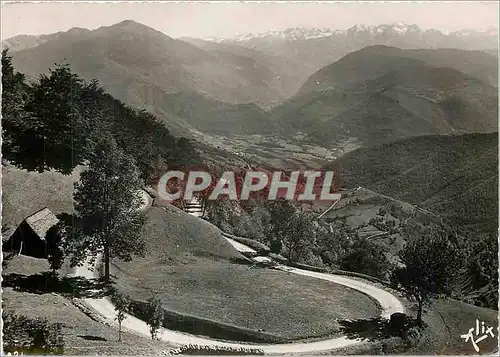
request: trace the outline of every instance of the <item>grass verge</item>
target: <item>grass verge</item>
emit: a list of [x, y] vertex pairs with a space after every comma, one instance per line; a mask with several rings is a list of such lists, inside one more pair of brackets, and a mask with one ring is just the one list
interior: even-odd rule
[[[3, 287], [2, 295], [3, 307], [6, 311], [26, 316], [28, 319], [47, 318], [50, 323], [62, 323], [62, 336], [64, 340], [64, 355], [161, 355], [173, 347], [160, 341], [154, 341], [126, 332], [122, 334], [123, 341], [118, 343], [118, 333], [116, 329], [96, 321], [88, 311], [84, 312], [76, 306], [82, 300], [67, 298], [50, 291], [38, 291], [34, 293], [11, 287]], [[42, 274], [50, 269], [46, 260], [22, 256], [15, 256], [3, 270], [2, 275], [16, 274], [28, 276], [36, 274]]]
[[[284, 341], [330, 335], [338, 333], [337, 320], [367, 318], [379, 315], [379, 310], [375, 302], [364, 294], [334, 283], [269, 269], [251, 269], [246, 265], [234, 263], [241, 255], [232, 248], [213, 225], [170, 207], [160, 207], [156, 204], [148, 211], [149, 220], [144, 231], [147, 247], [146, 258], [135, 258], [130, 262], [114, 261], [111, 271], [116, 280], [117, 288], [130, 295], [133, 300], [143, 302], [155, 294], [161, 299], [165, 309], [171, 312], [172, 316], [184, 315], [194, 317], [192, 321], [210, 321], [209, 326], [235, 326], [243, 329], [275, 336]], [[214, 336], [214, 329], [197, 327], [213, 337], [223, 339], [228, 336]], [[192, 326], [194, 323], [179, 322], [178, 326]]]

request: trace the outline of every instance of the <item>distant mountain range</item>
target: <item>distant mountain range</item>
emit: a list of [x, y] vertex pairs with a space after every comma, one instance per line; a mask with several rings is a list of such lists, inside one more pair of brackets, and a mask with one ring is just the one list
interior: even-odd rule
[[498, 29], [492, 28], [485, 30], [462, 30], [447, 33], [433, 29], [427, 30], [422, 30], [416, 24], [410, 25], [401, 22], [397, 23], [376, 25], [355, 25], [346, 30], [333, 29], [329, 28], [307, 28], [301, 27], [289, 28], [278, 30], [271, 30], [259, 33], [249, 33], [227, 38], [215, 37], [207, 37], [206, 40], [217, 42], [245, 42], [257, 39], [270, 38], [279, 38], [290, 41], [299, 40], [305, 40], [326, 37], [335, 36], [339, 37], [344, 36], [349, 36], [357, 34], [368, 34], [374, 36], [392, 35], [403, 36], [410, 34], [416, 34], [422, 37], [435, 37], [439, 35], [451, 38], [479, 37], [487, 41], [495, 42], [495, 38], [498, 34]]
[[[492, 29], [487, 31], [463, 30], [446, 34], [436, 30], [422, 30], [417, 25], [396, 24], [372, 26], [356, 25], [347, 30], [339, 30], [311, 28], [292, 28], [238, 36], [229, 39], [213, 38], [203, 40], [185, 37], [176, 40], [158, 31], [133, 21], [128, 20], [120, 23], [91, 31], [83, 28], [73, 28], [68, 31], [39, 36], [21, 35], [4, 40], [3, 45], [14, 52], [45, 46], [35, 52], [43, 52], [53, 47], [56, 53], [49, 58], [55, 60], [62, 50], [61, 44], [74, 45], [76, 54], [87, 44], [100, 38], [102, 43], [94, 43], [100, 52], [116, 50], [120, 43], [130, 46], [135, 39], [154, 44], [156, 48], [145, 48], [144, 56], [157, 57], [152, 62], [176, 56], [184, 68], [178, 74], [172, 73], [172, 77], [182, 78], [184, 86], [220, 100], [235, 103], [255, 102], [265, 108], [277, 105], [297, 91], [300, 86], [312, 73], [350, 53], [371, 45], [384, 45], [407, 49], [450, 48], [472, 50], [482, 50], [496, 54], [498, 46], [498, 30]], [[110, 53], [107, 59], [120, 63], [122, 53]], [[37, 70], [46, 66], [46, 61], [42, 58]], [[162, 68], [153, 68], [153, 77]], [[110, 45], [111, 41], [116, 44], [114, 49], [105, 47]], [[91, 57], [85, 60], [91, 62], [99, 59]], [[125, 32], [130, 35], [125, 43]], [[102, 38], [107, 38], [109, 43], [103, 43]], [[197, 48], [187, 47], [186, 42]], [[168, 56], [161, 52], [171, 52]], [[190, 63], [184, 62], [191, 57]], [[121, 32], [121, 39], [116, 37]], [[86, 68], [84, 72], [91, 72]]]
[[340, 146], [345, 142], [355, 140], [362, 146], [368, 146], [412, 136], [435, 134], [453, 134], [469, 132], [495, 132], [498, 126], [498, 100], [497, 89], [486, 82], [496, 82], [497, 75], [496, 70], [497, 62], [495, 58], [483, 52], [458, 50], [405, 50], [384, 46], [371, 46], [347, 55], [336, 62], [321, 69], [309, 78], [294, 97], [273, 110], [273, 114], [281, 125], [292, 133], [302, 132], [310, 136], [313, 141], [325, 146]]
[[[400, 200], [450, 219], [473, 230], [478, 235], [496, 233], [498, 217], [498, 59], [489, 33], [463, 32], [446, 35], [436, 31], [422, 31], [415, 26], [355, 27], [342, 33], [325, 30], [290, 30], [281, 34], [215, 42], [191, 38], [174, 39], [158, 31], [132, 21], [123, 22], [91, 31], [77, 28], [64, 32], [36, 37], [26, 36], [7, 40], [4, 44], [13, 46], [11, 53], [15, 69], [33, 77], [45, 72], [56, 63], [68, 63], [73, 70], [87, 80], [97, 78], [106, 91], [129, 105], [150, 111], [175, 134], [189, 135], [203, 142], [196, 145], [205, 162], [215, 165], [242, 166], [255, 155], [265, 166], [284, 167], [291, 162], [304, 168], [313, 153], [318, 167], [327, 161], [327, 156], [339, 158], [326, 166], [341, 171], [346, 188], [361, 186], [374, 191], [371, 196], [385, 195], [389, 201]], [[350, 205], [341, 214], [361, 209]], [[371, 198], [361, 203], [367, 208], [372, 202]]]
[[[159, 117], [174, 133], [186, 135], [192, 129], [208, 133], [226, 135], [279, 133], [293, 140], [304, 133], [306, 140], [328, 147], [341, 147], [345, 142], [358, 143], [353, 147], [374, 145], [411, 136], [471, 132], [489, 132], [497, 130], [497, 58], [487, 53], [493, 51], [492, 32], [458, 32], [446, 35], [438, 31], [424, 31], [413, 25], [356, 26], [346, 31], [333, 31], [326, 29], [291, 29], [257, 36], [214, 42], [191, 38], [174, 39], [156, 30], [133, 21], [124, 22], [92, 30], [77, 28], [49, 35], [35, 36], [18, 36], [4, 41], [4, 45], [10, 47], [15, 68], [31, 77], [44, 73], [56, 63], [68, 63], [74, 71], [87, 80], [96, 78], [110, 94], [130, 105], [148, 110]], [[427, 49], [434, 46], [457, 47], [453, 49]], [[484, 48], [486, 51], [466, 50], [462, 48]], [[400, 44], [400, 48], [382, 44]], [[404, 50], [409, 47], [422, 49]]]
[[[361, 36], [386, 41], [393, 39], [406, 37], [410, 40], [420, 39], [427, 42], [429, 46], [436, 47], [455, 48], [457, 43], [470, 49], [492, 49], [497, 47], [498, 28], [492, 28], [481, 30], [468, 29], [451, 32], [445, 32], [433, 29], [423, 30], [414, 24], [410, 25], [400, 22], [395, 24], [367, 25], [357, 24], [346, 30], [327, 28], [311, 28], [299, 27], [276, 30], [270, 30], [258, 33], [250, 33], [237, 35], [233, 37], [208, 37], [201, 39], [208, 42], [223, 43], [239, 43], [244, 45], [253, 41], [268, 40], [275, 40], [296, 41], [332, 37], [338, 40], [343, 37], [359, 38]], [[34, 35], [19, 35], [4, 40], [3, 44], [13, 51], [17, 51], [34, 47], [49, 41], [57, 37], [65, 36], [69, 31], [74, 34], [91, 32], [87, 29], [75, 27], [66, 32], [62, 31], [54, 34]]]
[[384, 24], [376, 26], [356, 25], [346, 30], [307, 28], [293, 28], [263, 32], [264, 33], [242, 35], [231, 38], [211, 38], [214, 42], [236, 44], [286, 58], [301, 63], [314, 71], [337, 60], [348, 53], [373, 45], [383, 45], [392, 46], [404, 49], [413, 49], [452, 48], [470, 50], [489, 50], [496, 51], [498, 47], [498, 29], [495, 28], [483, 31], [471, 30], [464, 30], [446, 33], [434, 29], [422, 30], [416, 25], [409, 25], [401, 23], [394, 24]]
[[[377, 46], [368, 46], [358, 51], [352, 52], [335, 62], [322, 68], [311, 76], [304, 84], [299, 92], [302, 93], [323, 88], [347, 86], [354, 83], [370, 80], [392, 71], [403, 70], [409, 71], [419, 65], [425, 65], [437, 68], [453, 68], [465, 74], [479, 79], [493, 86], [498, 86], [498, 62], [495, 57], [482, 51], [453, 49], [416, 49], [404, 50], [391, 46], [375, 45]], [[434, 82], [439, 85], [437, 77]]]
[[225, 45], [214, 48], [199, 42], [197, 46], [187, 42], [174, 39], [158, 31], [133, 21], [125, 21], [114, 25], [100, 28], [93, 31], [75, 28], [66, 32], [42, 36], [35, 38], [31, 36], [20, 36], [5, 41], [4, 45], [8, 47], [12, 45], [11, 52], [16, 68], [30, 76], [35, 76], [46, 71], [56, 63], [65, 62], [69, 63], [74, 71], [86, 79], [97, 78], [112, 95], [132, 105], [163, 111], [161, 103], [162, 96], [169, 93], [186, 92], [196, 92], [213, 99], [230, 103], [256, 103], [264, 107], [282, 102], [286, 98], [294, 94], [309, 74], [293, 63], [285, 59], [237, 46]]

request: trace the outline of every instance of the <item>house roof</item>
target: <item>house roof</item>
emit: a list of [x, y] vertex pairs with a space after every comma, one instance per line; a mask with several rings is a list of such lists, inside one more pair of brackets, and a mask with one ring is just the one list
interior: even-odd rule
[[12, 235], [13, 235], [17, 228], [17, 226], [12, 226], [14, 227], [10, 227], [6, 230], [2, 232], [2, 242], [8, 241]]
[[40, 238], [40, 239], [45, 240], [46, 233], [52, 226], [56, 225], [59, 221], [55, 215], [47, 208], [43, 208], [43, 209], [29, 216], [25, 220], [26, 222], [32, 229]]

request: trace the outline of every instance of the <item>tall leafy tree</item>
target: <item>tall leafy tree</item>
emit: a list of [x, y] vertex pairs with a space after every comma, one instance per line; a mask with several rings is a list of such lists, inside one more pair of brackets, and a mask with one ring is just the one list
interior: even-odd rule
[[497, 234], [489, 234], [489, 235], [473, 240], [468, 259], [468, 268], [471, 281], [471, 288], [473, 295], [476, 295], [475, 299], [475, 303], [490, 307], [497, 306], [498, 300], [498, 242]]
[[364, 238], [356, 240], [350, 248], [350, 250], [343, 258], [339, 267], [344, 270], [362, 273], [385, 279], [387, 272], [390, 268], [390, 264], [386, 255], [387, 249], [380, 245], [374, 243], [368, 239]]
[[85, 162], [104, 133], [112, 136], [123, 151], [135, 159], [141, 174], [141, 178], [149, 183], [156, 178], [160, 170], [164, 171], [167, 164], [184, 163], [200, 163], [200, 158], [189, 140], [182, 138], [176, 140], [159, 120], [151, 114], [143, 110], [134, 110], [105, 92], [96, 80], [87, 83], [77, 75], [66, 65], [58, 65], [47, 73], [39, 76], [38, 80], [31, 84], [26, 84], [24, 75], [15, 71], [9, 53], [5, 49], [2, 53], [2, 119], [3, 157], [14, 164], [31, 171], [42, 171], [53, 169], [63, 173], [70, 173], [74, 167]]
[[282, 238], [283, 245], [286, 250], [287, 258], [289, 262], [296, 261], [304, 257], [308, 249], [309, 249], [315, 238], [315, 230], [313, 221], [313, 217], [309, 212], [302, 210], [297, 210], [293, 215], [289, 217], [288, 223], [284, 227], [280, 234]]
[[111, 300], [115, 307], [116, 316], [115, 320], [117, 320], [119, 327], [119, 337], [118, 341], [122, 341], [122, 324], [126, 317], [126, 315], [130, 309], [131, 300], [129, 296], [118, 291], [112, 291]]
[[99, 99], [105, 95], [96, 80], [87, 84], [71, 71], [68, 66], [59, 66], [45, 74], [40, 75], [39, 80], [31, 85], [25, 83], [23, 74], [14, 71], [10, 57], [5, 50], [2, 54], [2, 79], [3, 149], [4, 157], [13, 163], [29, 170], [43, 171], [50, 169], [55, 169], [64, 173], [68, 173], [85, 159], [86, 150], [95, 133], [102, 133], [104, 122], [101, 114], [103, 110], [102, 104]]
[[316, 229], [316, 245], [314, 252], [320, 257], [324, 264], [332, 266], [339, 267], [346, 254], [350, 251], [352, 239], [357, 236], [357, 232], [356, 228], [351, 227], [343, 223], [338, 223], [338, 224], [326, 222], [323, 220], [318, 220], [318, 226]]
[[441, 223], [432, 223], [424, 224], [414, 222], [403, 229], [407, 244], [399, 254], [403, 266], [395, 270], [391, 278], [393, 285], [403, 291], [410, 298], [418, 302], [417, 323], [422, 324], [423, 303], [428, 303], [438, 295], [448, 296], [452, 294], [464, 266], [464, 256], [461, 246], [461, 240], [459, 235], [448, 227]]
[[64, 173], [69, 173], [75, 166], [84, 160], [84, 149], [88, 132], [88, 127], [85, 122], [89, 119], [85, 114], [85, 106], [81, 99], [82, 94], [85, 84], [76, 74], [72, 73], [68, 66], [58, 66], [54, 69], [51, 69], [48, 74], [40, 74], [39, 81], [32, 86], [29, 99], [25, 105], [25, 109], [29, 116], [29, 125], [26, 126], [24, 135], [25, 141], [23, 146], [28, 156], [32, 158], [32, 169], [42, 171], [53, 168]]
[[61, 231], [63, 223], [59, 221], [59, 223], [49, 229], [46, 234], [45, 241], [46, 239], [47, 258], [55, 278], [57, 275], [57, 271], [62, 267], [64, 260], [64, 254], [62, 240], [62, 236]]
[[15, 71], [13, 66], [11, 57], [8, 54], [8, 50], [4, 49], [2, 52], [1, 64], [2, 62], [2, 146], [3, 156], [9, 159], [15, 157], [20, 148], [22, 135], [26, 120], [26, 116], [23, 108], [26, 100], [28, 87], [25, 83], [25, 75]]
[[268, 232], [265, 232], [268, 234], [270, 241], [281, 241], [283, 238], [283, 231], [287, 226], [290, 221], [291, 217], [296, 213], [296, 209], [290, 201], [280, 198], [276, 200], [267, 201], [264, 206], [266, 207], [272, 220], [271, 224], [268, 228]]
[[106, 136], [96, 144], [94, 154], [90, 161], [89, 168], [81, 174], [80, 181], [75, 184], [75, 191], [74, 195], [76, 215], [78, 226], [74, 228], [75, 233], [68, 237], [68, 250], [73, 253], [72, 264], [76, 265], [88, 257], [95, 258], [97, 253], [103, 253], [104, 273], [105, 282], [109, 282], [110, 275], [109, 271], [110, 259], [114, 257], [127, 261], [131, 260], [134, 254], [142, 254], [144, 249], [144, 243], [141, 237], [141, 228], [145, 221], [145, 215], [139, 210], [141, 203], [138, 193], [141, 183], [138, 170], [133, 159], [122, 151], [111, 137]]

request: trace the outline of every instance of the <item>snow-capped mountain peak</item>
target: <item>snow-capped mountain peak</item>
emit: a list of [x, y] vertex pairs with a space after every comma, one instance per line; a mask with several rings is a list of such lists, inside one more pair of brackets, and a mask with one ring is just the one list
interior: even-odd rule
[[369, 25], [357, 24], [346, 30], [333, 29], [329, 28], [312, 28], [298, 27], [282, 29], [273, 29], [259, 33], [251, 33], [239, 35], [232, 38], [205, 38], [205, 40], [216, 42], [246, 42], [254, 40], [283, 40], [287, 41], [304, 40], [334, 36], [340, 37], [353, 36], [371, 37], [375, 38], [382, 36], [403, 37], [409, 35], [413, 36], [415, 35], [432, 34], [444, 36], [455, 36], [459, 37], [472, 36], [497, 36], [499, 29], [488, 29], [483, 31], [473, 30], [467, 30], [457, 31], [449, 33], [433, 29], [423, 30], [414, 24], [409, 25], [402, 22], [392, 23], [394, 24]]
[[379, 34], [390, 33], [395, 34], [404, 35], [411, 32], [421, 32], [420, 28], [416, 25], [408, 25], [401, 22], [392, 24], [386, 25], [387, 24], [374, 26], [364, 25], [356, 25], [348, 29], [346, 32], [350, 34], [357, 33], [367, 33], [375, 35]]
[[454, 35], [464, 37], [483, 35], [484, 36], [498, 36], [498, 28], [487, 28], [489, 29], [478, 30], [470, 29], [466, 29], [458, 31], [453, 32]]
[[366, 25], [355, 25], [347, 30], [343, 30], [327, 28], [310, 28], [300, 27], [281, 29], [273, 29], [259, 33], [250, 33], [238, 35], [232, 38], [220, 38], [214, 37], [204, 38], [207, 40], [215, 42], [225, 42], [229, 41], [234, 42], [244, 42], [256, 39], [270, 38], [287, 40], [291, 41], [296, 40], [303, 40], [333, 36], [343, 36], [355, 33], [367, 33], [375, 35], [390, 32], [403, 35], [409, 32], [417, 32], [421, 31], [417, 25], [409, 25], [402, 23], [396, 23], [389, 25], [380, 25], [376, 26]]
[[342, 32], [344, 31], [337, 31], [326, 28], [314, 28], [294, 27], [296, 28], [276, 29], [272, 29], [264, 32], [258, 33], [251, 33], [238, 35], [233, 38], [205, 38], [209, 40], [216, 42], [234, 41], [238, 42], [242, 42], [254, 39], [271, 38], [278, 38], [286, 40], [298, 40], [326, 37], [330, 36], [336, 33]]

